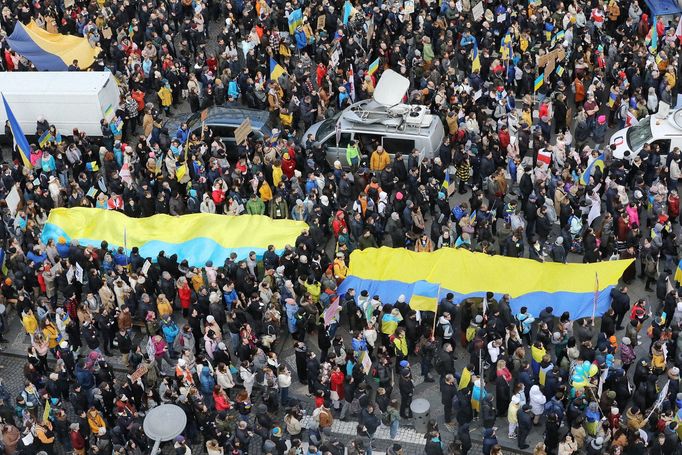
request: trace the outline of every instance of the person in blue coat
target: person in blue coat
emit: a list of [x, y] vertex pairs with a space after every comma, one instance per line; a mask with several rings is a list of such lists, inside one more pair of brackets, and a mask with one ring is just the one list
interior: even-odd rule
[[176, 132], [176, 136], [175, 137], [179, 140], [181, 144], [185, 144], [189, 137], [189, 129], [187, 123], [182, 123], [181, 125]]
[[304, 49], [307, 45], [308, 44], [307, 40], [307, 36], [300, 25], [296, 28], [295, 32], [295, 36], [296, 46], [298, 50]]
[[200, 382], [200, 390], [204, 399], [204, 401], [208, 409], [213, 409], [213, 390], [216, 384], [215, 378], [212, 375], [210, 369], [205, 366], [201, 370], [199, 378]]
[[172, 347], [177, 336], [179, 331], [179, 329], [177, 325], [168, 314], [162, 321], [162, 329], [164, 338], [168, 344], [170, 356], [174, 358], [175, 354]]
[[495, 428], [489, 428], [484, 430], [483, 436], [484, 436], [483, 442], [482, 453], [485, 455], [490, 455], [492, 448], [498, 444], [498, 439], [497, 441], [496, 435]]

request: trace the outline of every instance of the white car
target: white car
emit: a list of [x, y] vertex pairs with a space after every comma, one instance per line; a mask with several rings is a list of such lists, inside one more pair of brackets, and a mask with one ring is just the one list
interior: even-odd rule
[[608, 144], [615, 146], [612, 156], [616, 159], [623, 159], [631, 162], [639, 153], [645, 144], [659, 145], [660, 155], [667, 155], [669, 151], [677, 147], [682, 148], [682, 109], [672, 110], [665, 117], [661, 117], [657, 114], [651, 115], [644, 118], [637, 124], [620, 130], [613, 134]]

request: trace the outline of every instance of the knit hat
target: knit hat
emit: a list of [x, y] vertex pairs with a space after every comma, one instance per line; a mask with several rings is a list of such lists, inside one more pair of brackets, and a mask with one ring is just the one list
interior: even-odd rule
[[631, 341], [629, 337], [623, 337], [622, 339], [622, 343], [625, 345], [629, 346], [631, 345]]
[[406, 298], [404, 294], [401, 294], [398, 298], [398, 302], [403, 303], [406, 301]]

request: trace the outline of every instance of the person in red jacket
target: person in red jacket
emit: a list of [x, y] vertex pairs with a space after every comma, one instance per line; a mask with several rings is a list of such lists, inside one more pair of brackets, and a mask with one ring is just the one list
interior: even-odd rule
[[281, 167], [284, 175], [286, 175], [289, 179], [293, 178], [296, 167], [296, 161], [295, 157], [291, 151], [289, 151], [284, 153], [281, 164]]
[[183, 277], [178, 280], [178, 296], [180, 300], [180, 304], [182, 309], [183, 316], [186, 317], [189, 315], [189, 310], [191, 303], [191, 290], [188, 282], [186, 278]]
[[671, 220], [675, 220], [680, 214], [680, 198], [676, 189], [672, 189], [668, 197], [668, 214]]
[[336, 214], [332, 223], [332, 228], [335, 236], [338, 240], [339, 235], [343, 229], [343, 228], [347, 228], [346, 220], [345, 219], [345, 215], [343, 211], [339, 210]]
[[85, 441], [82, 435], [79, 430], [79, 423], [72, 423], [70, 426], [69, 436], [71, 444], [73, 448], [75, 454], [80, 455], [85, 455]]
[[215, 405], [215, 410], [218, 412], [225, 411], [231, 409], [230, 401], [224, 389], [219, 385], [215, 385], [213, 392], [213, 397]]

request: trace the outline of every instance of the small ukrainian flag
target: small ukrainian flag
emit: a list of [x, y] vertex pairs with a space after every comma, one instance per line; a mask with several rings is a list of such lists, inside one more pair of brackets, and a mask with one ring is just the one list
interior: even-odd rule
[[368, 74], [371, 75], [375, 73], [378, 70], [380, 62], [380, 58], [378, 58], [370, 64], [368, 68]]
[[412, 295], [409, 306], [416, 311], [430, 311], [435, 312], [437, 309], [438, 301], [438, 297], [440, 286], [437, 284], [430, 283], [422, 280], [414, 283]]
[[544, 73], [542, 73], [535, 79], [534, 84], [534, 91], [536, 91], [537, 92], [542, 86], [544, 82]]
[[678, 282], [678, 283], [682, 283], [682, 260], [680, 260], [680, 261], [678, 264], [676, 271], [675, 270], [674, 280]]
[[272, 80], [277, 81], [282, 74], [287, 74], [287, 71], [278, 63], [271, 56], [270, 61], [270, 80]]

